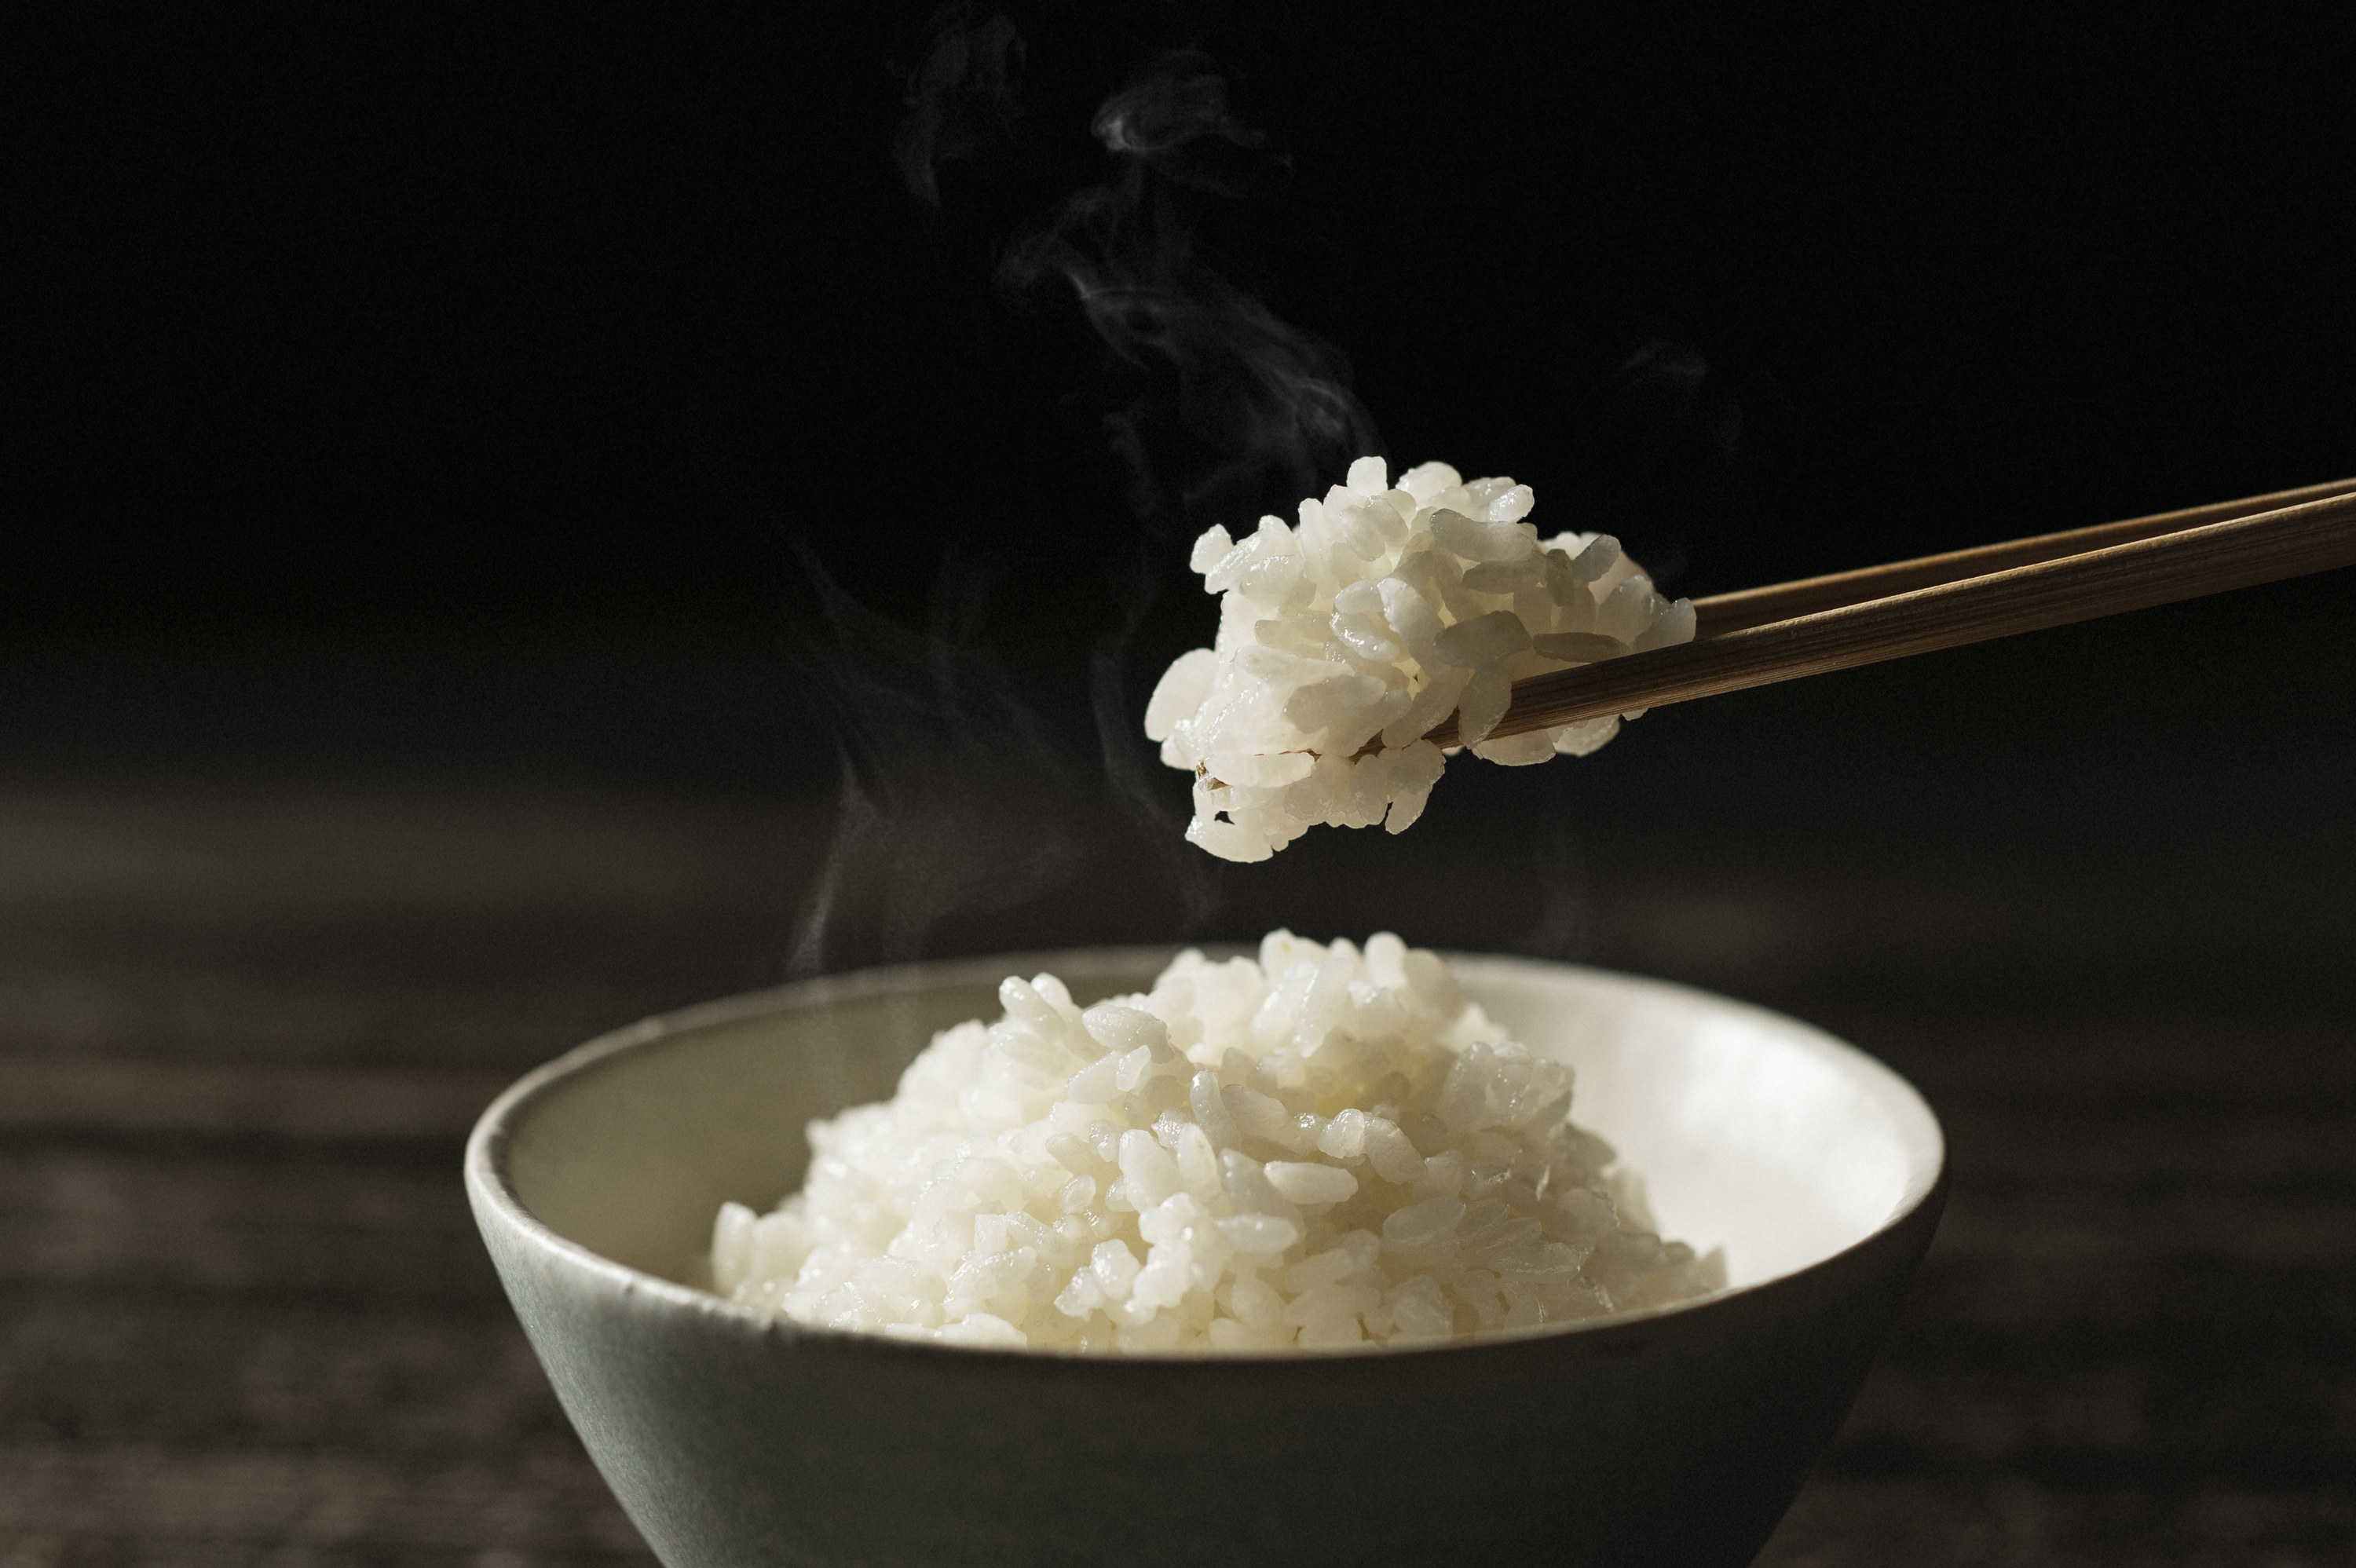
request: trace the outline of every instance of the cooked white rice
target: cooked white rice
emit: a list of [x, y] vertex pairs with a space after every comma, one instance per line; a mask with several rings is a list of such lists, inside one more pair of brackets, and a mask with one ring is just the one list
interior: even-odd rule
[[1516, 679], [1692, 639], [1696, 620], [1689, 600], [1665, 601], [1612, 537], [1568, 532], [1543, 540], [1526, 518], [1536, 504], [1532, 488], [1503, 476], [1464, 482], [1447, 464], [1422, 464], [1389, 484], [1383, 458], [1367, 456], [1351, 464], [1345, 484], [1300, 504], [1297, 528], [1269, 515], [1240, 543], [1215, 526], [1195, 543], [1191, 563], [1223, 603], [1215, 646], [1183, 654], [1162, 677], [1149, 704], [1145, 728], [1167, 763], [1196, 773], [1189, 840], [1231, 861], [1263, 860], [1318, 823], [1402, 831], [1419, 816], [1446, 761], [1423, 736], [1453, 710], [1462, 741], [1487, 761], [1515, 766], [1594, 752], [1642, 710], [1490, 741]]
[[719, 1293], [808, 1324], [966, 1344], [1090, 1351], [1274, 1351], [1417, 1344], [1576, 1320], [1685, 1299], [1723, 1286], [1723, 1259], [1661, 1240], [1610, 1146], [1569, 1120], [1571, 1070], [1505, 1038], [1438, 957], [1387, 934], [1326, 946], [1279, 931], [1262, 940], [1258, 961], [1181, 953], [1150, 991], [1079, 1009], [1052, 975], [1002, 982], [1003, 1019], [944, 1030], [905, 1072], [894, 1098], [810, 1124], [807, 1186], [767, 1216], [725, 1203], [715, 1222], [711, 1269]]

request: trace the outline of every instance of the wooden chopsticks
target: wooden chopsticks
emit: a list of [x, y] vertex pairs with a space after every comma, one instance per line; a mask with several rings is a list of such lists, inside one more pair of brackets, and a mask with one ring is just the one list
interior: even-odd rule
[[[1693, 642], [1535, 677], [1515, 683], [1511, 708], [1490, 735], [1496, 738], [1872, 663], [2356, 564], [2356, 478], [1697, 600], [1697, 636]], [[1425, 737], [1444, 748], [1459, 744], [1452, 714]]]
[[2356, 491], [2356, 479], [2344, 479], [2276, 493], [1988, 545], [1828, 575], [1716, 595], [1695, 602], [1698, 637], [1707, 637], [2000, 571], [2033, 564]]

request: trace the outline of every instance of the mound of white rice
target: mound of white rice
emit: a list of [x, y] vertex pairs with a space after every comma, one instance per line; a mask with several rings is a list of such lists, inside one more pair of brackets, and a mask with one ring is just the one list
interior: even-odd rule
[[1543, 541], [1526, 518], [1536, 504], [1532, 488], [1503, 476], [1464, 482], [1447, 464], [1423, 464], [1389, 484], [1383, 459], [1366, 456], [1351, 464], [1345, 484], [1300, 504], [1297, 528], [1269, 515], [1240, 543], [1215, 526], [1196, 541], [1191, 562], [1223, 604], [1214, 647], [1183, 654], [1162, 677], [1149, 704], [1145, 728], [1167, 763], [1196, 773], [1189, 839], [1224, 859], [1263, 860], [1316, 824], [1403, 830], [1419, 816], [1445, 760], [1423, 737], [1453, 710], [1462, 742], [1488, 761], [1515, 766], [1594, 752], [1635, 711], [1488, 741], [1508, 706], [1510, 684], [1526, 677], [1691, 640], [1696, 619], [1689, 601], [1665, 602], [1612, 537], [1565, 532]]
[[944, 1030], [905, 1072], [894, 1098], [810, 1124], [808, 1184], [766, 1217], [729, 1202], [716, 1219], [711, 1268], [719, 1293], [809, 1324], [967, 1344], [1094, 1351], [1264, 1351], [1433, 1342], [1676, 1302], [1723, 1286], [1722, 1258], [1661, 1241], [1609, 1145], [1569, 1121], [1571, 1071], [1504, 1038], [1437, 957], [1387, 934], [1323, 946], [1279, 930], [1263, 940], [1258, 961], [1182, 953], [1147, 993], [1079, 1009], [1052, 975], [1002, 982], [1003, 1019]]

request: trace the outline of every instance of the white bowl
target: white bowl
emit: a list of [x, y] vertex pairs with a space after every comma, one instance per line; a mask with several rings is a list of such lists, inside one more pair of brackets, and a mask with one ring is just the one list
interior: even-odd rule
[[671, 1568], [749, 1564], [1513, 1563], [1679, 1567], [1750, 1562], [1837, 1430], [1934, 1230], [1944, 1191], [1943, 1136], [1921, 1097], [1885, 1066], [1804, 1023], [1701, 992], [1565, 965], [1501, 957], [1453, 957], [1466, 990], [1521, 1040], [1577, 1069], [1574, 1112], [1644, 1174], [1665, 1234], [1726, 1250], [1731, 1287], [1697, 1304], [1460, 1346], [1341, 1356], [1134, 1358], [970, 1349], [806, 1328], [693, 1287], [716, 1208], [730, 1198], [765, 1209], [800, 1183], [807, 1121], [891, 1093], [900, 1070], [940, 1027], [995, 1011], [999, 978], [1049, 969], [1083, 1002], [1146, 987], [1167, 950], [1092, 949], [878, 969], [711, 1004], [609, 1034], [530, 1074], [484, 1113], [466, 1156], [469, 1198], [504, 1285], [566, 1410], [629, 1515]]

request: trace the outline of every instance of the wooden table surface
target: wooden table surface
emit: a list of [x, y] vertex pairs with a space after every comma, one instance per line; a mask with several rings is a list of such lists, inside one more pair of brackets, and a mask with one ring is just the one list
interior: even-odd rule
[[[825, 818], [743, 792], [354, 777], [157, 777], [50, 759], [0, 779], [0, 1564], [612, 1564], [650, 1560], [574, 1441], [498, 1290], [457, 1181], [462, 1136], [509, 1078], [578, 1040], [638, 1015], [777, 979], [792, 910], [822, 848]], [[1779, 853], [1751, 822], [1584, 861], [1580, 952], [1757, 997], [1853, 1038], [1912, 1078], [1945, 1121], [1955, 1170], [1952, 1204], [1907, 1312], [1842, 1435], [1761, 1562], [1781, 1568], [1967, 1563], [2321, 1564], [2356, 1561], [2356, 1065], [2346, 748], [2276, 763], [2275, 806], [2248, 805], [2266, 763], [2213, 795], [2133, 794], [2104, 836], [2035, 831], [2040, 807], [1994, 808], [1988, 834], [1888, 859], [1850, 819], [1845, 855]], [[1824, 778], [1769, 808], [1803, 834], [1844, 820], [1839, 785]], [[1704, 745], [1659, 718], [1619, 745]]]

